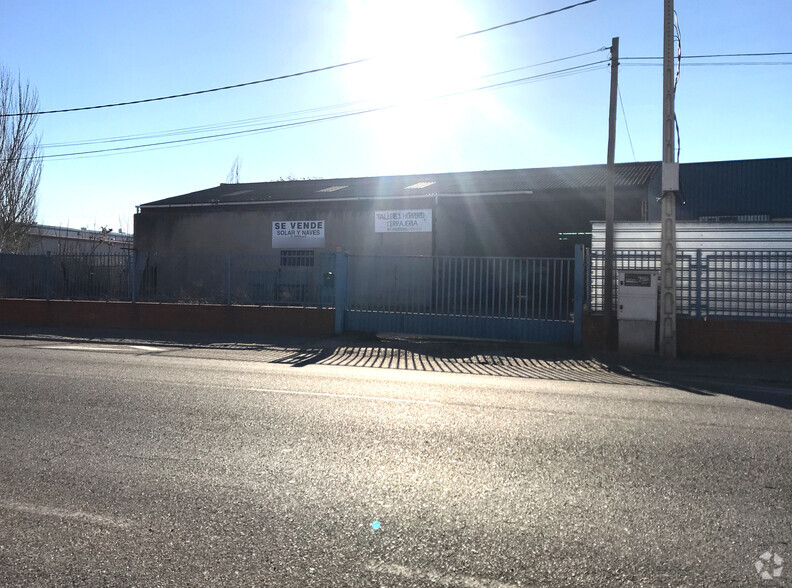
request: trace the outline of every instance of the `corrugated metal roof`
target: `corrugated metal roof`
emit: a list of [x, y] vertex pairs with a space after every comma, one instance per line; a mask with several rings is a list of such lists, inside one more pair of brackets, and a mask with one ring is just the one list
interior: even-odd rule
[[792, 218], [792, 158], [778, 158], [682, 164], [680, 168], [680, 186], [682, 199], [686, 204], [677, 206], [677, 217], [681, 220], [696, 220], [704, 216], [721, 216], [768, 215], [772, 218]]
[[[144, 204], [140, 207], [179, 206], [271, 202], [285, 201], [334, 200], [341, 198], [405, 198], [439, 194], [457, 195], [514, 192], [534, 193], [561, 190], [604, 189], [606, 165], [581, 166], [414, 175], [289, 181], [237, 184], [225, 184], [212, 188]], [[660, 168], [660, 162], [619, 163], [615, 167], [615, 186], [620, 187], [645, 187]]]

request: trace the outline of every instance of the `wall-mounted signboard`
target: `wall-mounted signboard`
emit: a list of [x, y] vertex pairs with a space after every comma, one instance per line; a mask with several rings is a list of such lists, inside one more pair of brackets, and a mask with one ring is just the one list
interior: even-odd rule
[[432, 209], [409, 209], [402, 210], [375, 211], [375, 233], [416, 232], [432, 232]]
[[272, 249], [317, 249], [324, 248], [325, 244], [325, 220], [307, 220], [293, 221], [288, 220], [284, 221], [274, 221], [272, 224]]

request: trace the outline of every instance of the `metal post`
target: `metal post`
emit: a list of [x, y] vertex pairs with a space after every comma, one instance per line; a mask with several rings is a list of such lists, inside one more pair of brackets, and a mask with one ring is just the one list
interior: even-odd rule
[[335, 319], [335, 334], [339, 334], [343, 333], [345, 324], [345, 315], [348, 305], [348, 258], [346, 252], [338, 252], [335, 254], [334, 275]]
[[50, 300], [51, 295], [50, 278], [50, 267], [52, 258], [51, 253], [47, 250], [44, 269], [45, 287], [45, 294], [46, 300]]
[[573, 341], [575, 346], [582, 345], [582, 321], [584, 294], [584, 249], [582, 244], [576, 244], [575, 249], [574, 276], [574, 318]]
[[136, 302], [136, 285], [135, 281], [136, 277], [136, 251], [128, 250], [128, 268], [130, 279], [129, 278], [130, 295], [130, 299], [132, 303]]
[[678, 188], [678, 166], [674, 161], [675, 123], [673, 58], [674, 40], [674, 0], [665, 0], [664, 21], [663, 86], [663, 155], [661, 217], [661, 287], [660, 324], [660, 352], [664, 358], [676, 358], [677, 351], [676, 326], [676, 192]]
[[226, 281], [227, 299], [226, 301], [228, 305], [232, 305], [232, 291], [231, 287], [232, 281], [232, 256], [230, 252], [227, 256], [227, 277]]
[[607, 158], [605, 208], [606, 227], [605, 234], [604, 283], [603, 288], [604, 331], [606, 349], [610, 351], [614, 350], [614, 336], [612, 332], [613, 310], [613, 287], [614, 225], [614, 215], [615, 185], [614, 172], [616, 127], [618, 80], [619, 38], [615, 36], [612, 40], [611, 53], [611, 74], [608, 145]]

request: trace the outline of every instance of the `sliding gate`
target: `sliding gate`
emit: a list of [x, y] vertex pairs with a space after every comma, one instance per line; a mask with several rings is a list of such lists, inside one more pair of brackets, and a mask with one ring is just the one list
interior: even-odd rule
[[442, 257], [348, 256], [348, 297], [343, 327], [349, 331], [382, 332], [542, 342], [572, 342], [575, 331], [576, 290], [579, 298], [578, 319], [582, 308], [582, 249], [579, 256], [577, 277], [575, 258]]

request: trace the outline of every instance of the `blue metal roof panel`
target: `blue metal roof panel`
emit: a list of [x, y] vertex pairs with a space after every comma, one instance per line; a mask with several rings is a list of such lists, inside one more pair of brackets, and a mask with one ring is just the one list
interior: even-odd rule
[[780, 158], [681, 164], [680, 169], [680, 191], [685, 204], [677, 207], [679, 220], [697, 220], [703, 216], [716, 216], [767, 215], [773, 218], [792, 218], [792, 158]]

